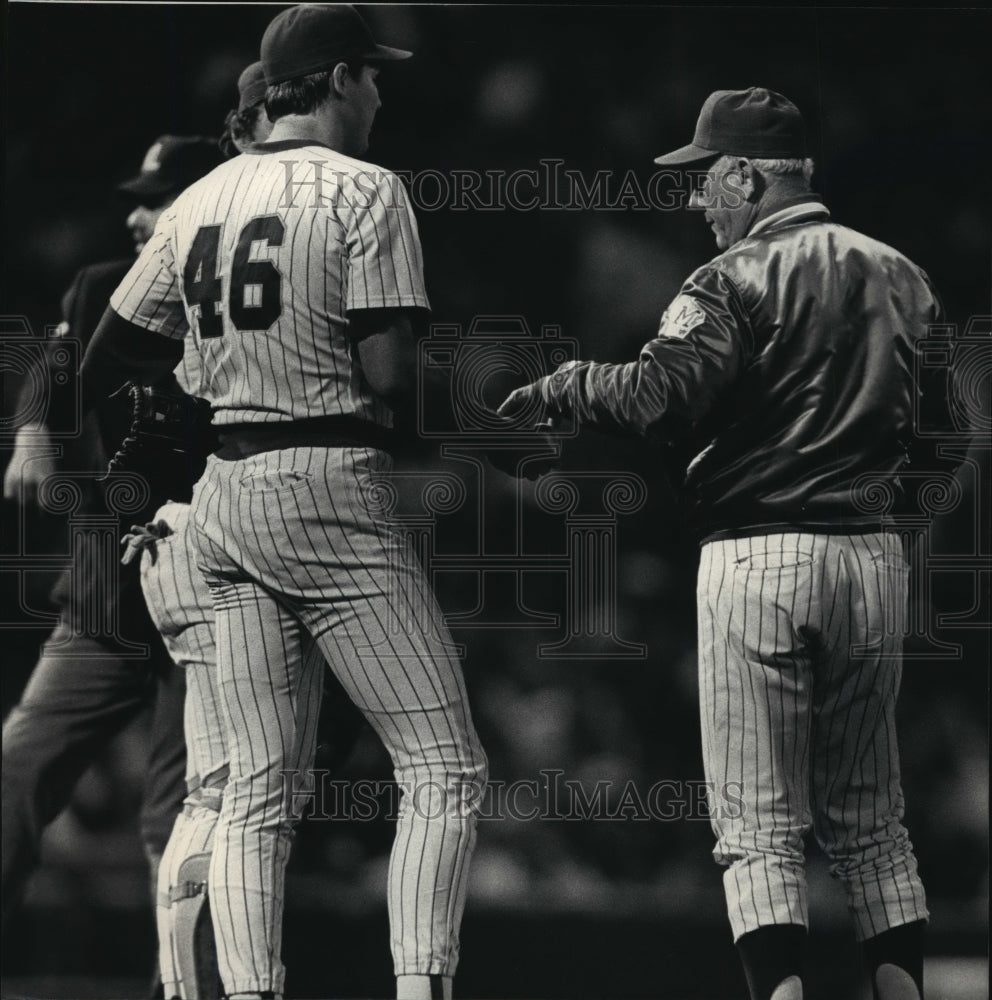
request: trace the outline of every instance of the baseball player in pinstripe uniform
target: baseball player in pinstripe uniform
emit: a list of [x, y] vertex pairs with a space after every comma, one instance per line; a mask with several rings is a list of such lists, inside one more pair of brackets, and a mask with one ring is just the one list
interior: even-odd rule
[[[221, 790], [229, 772], [226, 729], [215, 678], [216, 656], [213, 607], [210, 591], [196, 565], [195, 539], [189, 529], [188, 480], [172, 482], [171, 497], [145, 526], [133, 525], [122, 561], [127, 564], [140, 557], [141, 586], [149, 612], [174, 662], [183, 668], [187, 680], [183, 727], [187, 749], [187, 798], [164, 851], [158, 877], [157, 914], [161, 975], [165, 996], [205, 1000], [218, 994], [214, 938], [207, 900], [208, 873]], [[227, 115], [221, 146], [232, 156], [267, 138], [272, 127], [264, 112], [265, 81], [260, 61], [249, 65], [238, 78], [239, 106]], [[340, 755], [353, 743], [361, 717], [336, 683], [325, 683], [324, 700], [318, 723], [318, 737], [325, 736], [327, 752]], [[201, 364], [194, 339], [186, 338], [183, 360], [174, 373], [179, 388], [195, 397], [201, 393]], [[299, 643], [298, 655], [323, 661], [312, 639], [291, 622], [287, 628], [287, 641]], [[151, 441], [148, 454], [134, 454], [135, 471], [160, 460]], [[195, 471], [204, 457], [191, 442], [189, 470]]]
[[[305, 629], [384, 743], [394, 763], [402, 800], [387, 885], [398, 998], [450, 996], [459, 947], [458, 936], [486, 764], [470, 715], [462, 674], [439, 609], [419, 566], [384, 523], [375, 503], [376, 479], [391, 469], [388, 448], [393, 411], [408, 407], [413, 388], [413, 322], [427, 308], [417, 227], [404, 190], [393, 174], [361, 161], [379, 101], [375, 80], [379, 64], [409, 54], [377, 44], [356, 11], [348, 5], [303, 5], [278, 14], [263, 36], [261, 52], [267, 82], [266, 107], [275, 124], [270, 140], [223, 165], [177, 200], [114, 297], [81, 368], [88, 402], [116, 388], [122, 379], [154, 380], [177, 365], [186, 335], [193, 337], [202, 366], [201, 392], [212, 404], [221, 442], [194, 494], [191, 511], [200, 565], [209, 582], [215, 610], [220, 710], [226, 721], [230, 773], [222, 791], [208, 880], [221, 977], [228, 996], [281, 995], [285, 976], [280, 956], [284, 872], [298, 805], [285, 771], [302, 772], [297, 791], [307, 791], [323, 674], [319, 664], [302, 659], [292, 630]], [[427, 616], [418, 629], [398, 628], [414, 609]]]
[[[831, 222], [827, 209], [810, 190], [802, 116], [789, 100], [764, 88], [714, 92], [703, 105], [693, 143], [655, 162], [708, 167], [705, 185], [690, 199], [714, 230], [721, 254], [692, 274], [662, 317], [658, 332], [632, 364], [572, 363], [510, 396], [499, 412], [507, 416], [540, 397], [550, 417], [568, 411], [583, 424], [670, 440], [692, 430], [700, 444], [685, 481], [702, 537], [697, 599], [701, 718], [706, 778], [716, 792], [711, 811], [732, 929], [754, 1000], [795, 1000], [802, 996], [802, 951], [808, 922], [803, 843], [812, 828], [841, 882], [879, 999], [915, 1000], [922, 995], [922, 936], [928, 913], [913, 851], [904, 826], [894, 711], [900, 676], [907, 571], [899, 537], [883, 515], [867, 513], [857, 496], [859, 476], [896, 474], [913, 450], [913, 345], [939, 317], [940, 307], [924, 273], [893, 249]], [[720, 811], [719, 794], [730, 786], [744, 809]]]

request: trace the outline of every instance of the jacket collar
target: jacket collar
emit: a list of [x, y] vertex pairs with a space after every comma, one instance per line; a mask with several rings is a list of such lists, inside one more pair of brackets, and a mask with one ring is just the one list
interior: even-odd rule
[[816, 195], [805, 194], [797, 196], [780, 208], [756, 222], [746, 236], [750, 237], [774, 228], [799, 222], [813, 221], [815, 219], [828, 219], [830, 215], [829, 211]]

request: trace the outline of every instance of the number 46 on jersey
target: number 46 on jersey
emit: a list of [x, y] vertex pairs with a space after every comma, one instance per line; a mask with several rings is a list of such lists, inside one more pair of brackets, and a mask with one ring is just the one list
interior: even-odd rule
[[[227, 312], [234, 327], [240, 331], [264, 331], [277, 321], [282, 312], [282, 274], [271, 260], [250, 260], [252, 245], [259, 242], [269, 246], [282, 246], [285, 230], [282, 220], [276, 214], [254, 217], [241, 229], [233, 257], [230, 284], [227, 294]], [[222, 225], [207, 225], [199, 228], [193, 240], [183, 271], [184, 291], [191, 315], [196, 317], [199, 336], [204, 339], [217, 338], [224, 334], [223, 320], [224, 282], [216, 269], [222, 229]]]

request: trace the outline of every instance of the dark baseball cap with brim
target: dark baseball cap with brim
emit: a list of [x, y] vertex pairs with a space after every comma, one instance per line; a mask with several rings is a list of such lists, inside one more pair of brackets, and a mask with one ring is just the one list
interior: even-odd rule
[[141, 199], [156, 199], [180, 192], [224, 161], [215, 139], [198, 136], [163, 135], [158, 138], [147, 151], [138, 174], [117, 186], [120, 192]]
[[264, 99], [267, 86], [261, 61], [257, 61], [251, 64], [244, 69], [238, 79], [239, 101], [238, 108], [239, 112], [247, 110], [261, 103]]
[[266, 82], [271, 85], [333, 68], [339, 62], [357, 58], [371, 63], [407, 59], [413, 54], [409, 51], [379, 44], [375, 40], [367, 24], [351, 4], [303, 4], [283, 11], [273, 19], [263, 34], [260, 53]]
[[744, 90], [721, 90], [713, 92], [705, 101], [699, 115], [693, 140], [690, 144], [656, 158], [654, 162], [661, 165], [683, 165], [696, 164], [725, 154], [757, 158], [784, 159], [803, 158], [806, 154], [805, 126], [801, 113], [793, 103], [777, 92], [758, 87], [751, 87]]

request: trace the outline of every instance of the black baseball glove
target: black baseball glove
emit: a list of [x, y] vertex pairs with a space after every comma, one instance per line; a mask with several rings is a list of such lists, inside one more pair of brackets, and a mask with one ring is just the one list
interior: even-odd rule
[[132, 421], [129, 433], [109, 463], [108, 473], [131, 471], [147, 480], [155, 504], [170, 500], [189, 502], [194, 485], [203, 472], [208, 454], [217, 448], [216, 434], [211, 425], [211, 409], [208, 402], [183, 391], [173, 375], [151, 386], [129, 383], [125, 388], [132, 403]]

